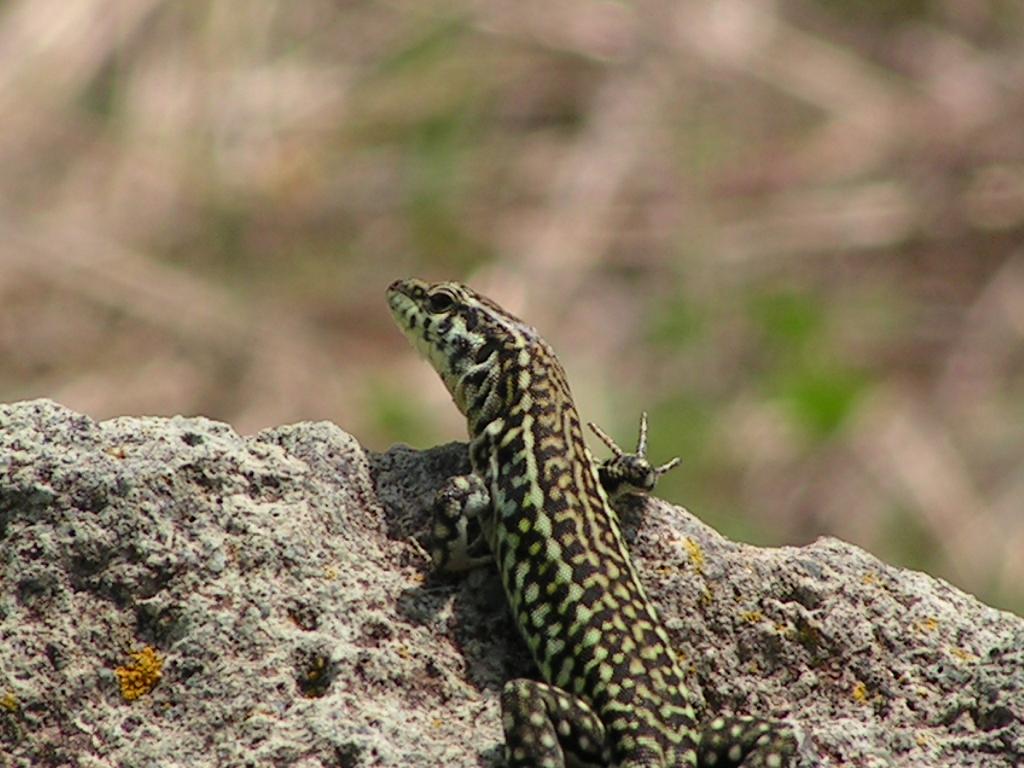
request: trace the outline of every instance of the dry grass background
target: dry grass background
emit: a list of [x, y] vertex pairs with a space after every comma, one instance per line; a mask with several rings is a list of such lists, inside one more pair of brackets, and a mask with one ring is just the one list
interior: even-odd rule
[[411, 274], [464, 279], [530, 319], [561, 352], [583, 411], [628, 444], [641, 408], [652, 411], [652, 454], [685, 459], [661, 491], [733, 536], [769, 543], [800, 543], [826, 532], [857, 542], [888, 560], [928, 569], [1002, 607], [1024, 606], [1024, 3], [956, 0], [902, 2], [693, 0], [629, 4], [554, 0], [515, 3], [156, 0], [7, 0], [0, 16], [0, 400], [48, 396], [93, 415], [189, 413], [227, 420], [244, 432], [298, 419], [332, 419], [376, 449], [398, 439], [421, 445], [463, 436], [463, 427], [439, 384], [391, 326], [382, 295], [392, 278]]

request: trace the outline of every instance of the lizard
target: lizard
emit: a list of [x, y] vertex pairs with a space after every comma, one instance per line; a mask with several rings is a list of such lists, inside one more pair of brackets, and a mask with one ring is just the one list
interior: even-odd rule
[[430, 552], [435, 569], [456, 572], [489, 563], [496, 565], [512, 615], [543, 679], [518, 678], [506, 682], [500, 697], [508, 767], [560, 768], [576, 765], [622, 768], [669, 768], [717, 766], [781, 768], [792, 764], [796, 743], [790, 727], [752, 716], [717, 717], [701, 726], [696, 696], [687, 685], [665, 628], [643, 588], [624, 541], [611, 499], [628, 492], [649, 492], [677, 460], [655, 467], [646, 459], [647, 419], [643, 415], [637, 452], [626, 453], [592, 423], [591, 427], [614, 455], [599, 465], [585, 444], [581, 423], [564, 371], [552, 349], [532, 327], [464, 284], [406, 279], [392, 282], [386, 294], [395, 323], [439, 374], [459, 410], [467, 419], [471, 473], [449, 478], [434, 498]]

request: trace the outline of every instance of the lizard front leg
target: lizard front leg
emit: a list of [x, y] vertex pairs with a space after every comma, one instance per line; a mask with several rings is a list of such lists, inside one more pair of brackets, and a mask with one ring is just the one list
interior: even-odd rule
[[435, 496], [433, 507], [433, 520], [430, 535], [430, 554], [435, 570], [454, 573], [462, 572], [494, 561], [481, 528], [481, 517], [489, 512], [491, 504], [489, 492], [484, 482], [474, 473], [449, 478]]

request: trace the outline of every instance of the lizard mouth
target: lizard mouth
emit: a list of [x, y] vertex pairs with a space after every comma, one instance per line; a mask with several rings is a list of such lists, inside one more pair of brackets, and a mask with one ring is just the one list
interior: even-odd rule
[[393, 282], [387, 288], [386, 294], [389, 305], [392, 309], [411, 299], [409, 292], [411, 287], [408, 280], [399, 279]]
[[403, 330], [411, 330], [417, 325], [417, 317], [421, 310], [414, 296], [417, 286], [416, 281], [401, 279], [393, 282], [386, 291], [387, 300], [392, 314]]
[[405, 294], [409, 287], [410, 281], [406, 279], [399, 279], [392, 282], [387, 289], [387, 295], [390, 301], [395, 294]]
[[400, 330], [420, 353], [430, 359], [434, 340], [430, 328], [431, 323], [428, 314], [424, 311], [423, 302], [426, 296], [426, 284], [414, 279], [404, 279], [393, 282], [387, 289], [386, 296], [391, 313]]

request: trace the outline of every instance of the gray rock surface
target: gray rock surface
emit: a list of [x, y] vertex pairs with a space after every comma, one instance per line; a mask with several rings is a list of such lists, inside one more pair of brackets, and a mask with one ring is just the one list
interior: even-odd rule
[[[483, 569], [460, 580], [431, 577], [417, 540], [425, 531], [429, 499], [446, 476], [466, 469], [465, 446], [453, 444], [422, 452], [399, 446], [383, 454], [366, 454], [353, 438], [329, 423], [297, 424], [241, 438], [227, 426], [199, 418], [124, 418], [98, 423], [45, 400], [0, 407], [0, 766], [334, 766], [500, 766], [499, 690], [508, 677], [530, 674], [530, 663], [507, 615], [497, 577]], [[685, 511], [656, 500], [631, 499], [621, 510], [639, 570], [709, 708], [790, 718], [803, 734], [803, 765], [902, 766], [1008, 766], [1024, 764], [1024, 619], [990, 608], [933, 577], [888, 566], [855, 547], [827, 538], [801, 548], [761, 549], [727, 541]]]

